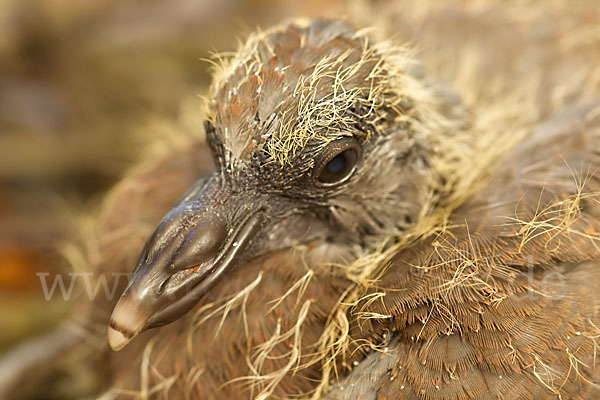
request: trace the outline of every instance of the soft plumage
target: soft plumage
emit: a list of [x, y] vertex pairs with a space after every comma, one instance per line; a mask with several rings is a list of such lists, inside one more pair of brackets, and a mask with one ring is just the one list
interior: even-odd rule
[[[551, 107], [540, 102], [524, 87], [493, 103], [494, 86], [458, 94], [430, 78], [405, 48], [376, 41], [340, 22], [304, 21], [290, 23], [253, 35], [235, 56], [219, 65], [206, 113], [206, 134], [217, 169], [205, 180], [193, 183], [210, 173], [207, 145], [195, 141], [150, 163], [124, 181], [108, 198], [87, 250], [98, 274], [130, 270], [141, 247], [121, 241], [148, 238], [147, 224], [154, 224], [190, 186], [150, 239], [138, 261], [133, 282], [116, 309], [134, 314], [144, 307], [143, 318], [132, 323], [118, 310], [111, 321], [112, 344], [129, 345], [118, 353], [90, 351], [108, 365], [102, 398], [285, 398], [292, 397], [384, 399], [594, 398], [598, 376], [595, 368], [600, 306], [595, 293], [600, 281], [600, 177], [600, 103], [592, 102], [569, 110], [532, 129], [536, 116], [520, 116], [519, 110], [544, 114]], [[246, 224], [243, 213], [267, 213], [230, 268], [189, 304], [164, 313], [171, 303], [161, 298], [173, 284], [199, 272], [215, 252], [212, 248], [200, 261], [187, 253], [195, 225], [210, 210], [226, 227]], [[357, 149], [357, 164], [339, 184], [320, 185], [320, 174], [343, 149]], [[113, 303], [84, 304], [86, 329], [101, 331], [106, 325]], [[540, 76], [536, 90], [547, 87], [560, 73]], [[158, 329], [146, 329], [175, 319], [181, 319]], [[523, 105], [511, 108], [512, 99], [523, 99]], [[491, 65], [490, 77], [503, 65]], [[594, 71], [583, 70], [587, 80]]]

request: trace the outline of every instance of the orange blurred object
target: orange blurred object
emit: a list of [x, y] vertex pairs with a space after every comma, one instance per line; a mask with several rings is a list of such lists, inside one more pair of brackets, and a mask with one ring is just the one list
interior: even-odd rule
[[0, 290], [31, 290], [40, 286], [36, 284], [39, 280], [36, 275], [36, 271], [39, 267], [39, 256], [23, 250], [13, 248], [0, 252]]

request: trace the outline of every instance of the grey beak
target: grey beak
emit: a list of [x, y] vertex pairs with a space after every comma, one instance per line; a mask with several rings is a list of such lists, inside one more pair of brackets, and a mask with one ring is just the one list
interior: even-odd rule
[[128, 286], [114, 308], [108, 328], [108, 338], [110, 346], [115, 350], [121, 349], [138, 334], [147, 329], [167, 324], [179, 318], [192, 308], [222, 277], [234, 264], [265, 221], [264, 212], [260, 209], [249, 209], [234, 221], [225, 216], [232, 214], [227, 208], [232, 205], [228, 195], [219, 190], [217, 194], [209, 188], [186, 198], [166, 215], [152, 235], [141, 254]]

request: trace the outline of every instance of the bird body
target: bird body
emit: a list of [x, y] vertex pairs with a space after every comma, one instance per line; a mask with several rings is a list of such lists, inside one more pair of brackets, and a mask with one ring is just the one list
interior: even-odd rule
[[[101, 398], [283, 398], [306, 397], [329, 399], [594, 399], [597, 395], [596, 344], [599, 337], [600, 227], [600, 102], [575, 107], [538, 126], [533, 132], [510, 132], [478, 147], [487, 136], [466, 104], [452, 91], [426, 77], [404, 48], [375, 42], [341, 22], [316, 20], [289, 23], [252, 36], [217, 72], [206, 114], [207, 143], [197, 142], [155, 161], [123, 181], [108, 198], [95, 234], [102, 239], [93, 252], [98, 273], [122, 272], [135, 265], [133, 277], [116, 305], [110, 301], [85, 305], [89, 330], [108, 325], [108, 342], [120, 352], [93, 351], [97, 361], [108, 365]], [[166, 213], [135, 262], [128, 228], [155, 222]], [[217, 165], [211, 173], [209, 151]]]
[[[468, 115], [454, 96], [425, 81], [401, 51], [377, 46], [339, 22], [319, 21], [288, 25], [252, 37], [217, 76], [208, 112], [207, 135], [217, 164], [218, 178], [234, 187], [243, 184], [243, 196], [269, 196], [258, 200], [282, 209], [285, 217], [268, 217], [268, 239], [258, 234], [245, 252], [259, 255], [233, 268], [206, 295], [198, 312], [171, 328], [185, 331], [185, 336], [165, 328], [143, 347], [160, 349], [152, 357], [158, 384], [171, 377], [173, 388], [207, 398], [280, 397], [306, 396], [323, 391], [332, 379], [331, 398], [418, 398], [429, 399], [589, 397], [597, 379], [594, 373], [598, 302], [595, 294], [599, 279], [599, 181], [595, 171], [600, 163], [598, 104], [583, 106], [542, 125], [510, 153], [498, 157], [495, 170], [473, 185], [465, 201], [457, 200], [452, 156], [470, 133]], [[319, 160], [333, 161], [327, 150], [344, 157], [356, 137], [362, 147], [354, 175], [324, 193], [321, 182], [313, 183], [307, 178], [323, 171]], [[110, 326], [125, 335], [117, 306]], [[245, 197], [240, 207], [254, 208], [252, 197]], [[173, 338], [186, 339], [173, 348], [160, 340], [172, 342]], [[129, 385], [136, 380], [128, 375], [118, 375]], [[143, 263], [151, 263], [152, 256], [142, 255]], [[134, 347], [133, 354], [145, 354], [141, 347]], [[149, 242], [150, 249], [166, 246]], [[365, 360], [370, 370], [360, 372]], [[346, 383], [335, 383], [337, 373]], [[208, 339], [219, 346], [205, 346]], [[373, 259], [373, 244], [379, 246]]]
[[392, 316], [383, 323], [374, 323], [366, 332], [382, 331], [393, 337], [389, 345], [399, 356], [375, 388], [379, 398], [512, 398], [593, 398], [597, 396], [596, 347], [598, 301], [597, 288], [600, 283], [597, 235], [599, 227], [597, 195], [600, 181], [592, 173], [599, 161], [600, 133], [596, 105], [580, 108], [544, 124], [516, 151], [503, 161], [503, 165], [480, 192], [454, 212], [443, 232], [394, 255], [390, 265], [376, 284], [378, 291], [386, 295], [367, 307], [372, 312]]
[[[557, 397], [591, 399], [596, 395], [594, 367], [596, 352], [599, 272], [596, 236], [599, 228], [597, 196], [599, 182], [584, 165], [597, 165], [600, 134], [597, 118], [585, 121], [597, 111], [597, 106], [582, 107], [541, 125], [519, 150], [510, 155], [479, 193], [454, 212], [443, 231], [402, 250], [392, 252], [391, 264], [355, 307], [349, 330], [355, 343], [351, 343], [345, 360], [339, 362], [341, 379], [324, 398], [457, 399], [479, 398], [536, 399]], [[237, 296], [233, 312], [222, 320], [222, 311], [199, 324], [206, 312], [187, 316], [179, 322], [142, 335], [114, 357], [121, 366], [121, 358], [139, 360], [133, 364], [148, 369], [146, 387], [139, 369], [119, 370], [114, 387], [167, 393], [177, 398], [187, 392], [203, 398], [247, 398], [252, 377], [247, 360], [260, 355], [255, 346], [277, 339], [285, 339], [268, 350], [275, 361], [262, 363], [263, 371], [281, 371], [287, 361], [311, 360], [333, 310], [352, 282], [328, 263], [342, 262], [345, 249], [329, 244], [314, 244], [292, 251], [283, 250], [244, 265], [244, 272], [222, 282], [206, 300], [207, 305]], [[314, 364], [279, 379], [274, 397], [311, 392], [320, 378], [322, 364]], [[294, 330], [299, 316], [305, 316], [301, 338], [303, 352], [296, 360], [288, 354], [299, 333]], [[572, 170], [572, 165], [581, 165], [584, 170]], [[233, 378], [249, 377], [229, 384]], [[152, 362], [143, 364], [146, 355]]]

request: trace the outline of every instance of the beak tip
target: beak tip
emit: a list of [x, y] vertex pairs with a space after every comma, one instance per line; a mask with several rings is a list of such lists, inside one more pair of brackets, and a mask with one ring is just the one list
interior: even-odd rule
[[111, 325], [108, 328], [108, 341], [110, 346], [114, 351], [118, 351], [125, 347], [132, 339], [128, 337], [121, 332], [115, 329]]
[[142, 307], [140, 301], [129, 293], [125, 293], [119, 300], [112, 313], [108, 327], [108, 341], [111, 348], [116, 351], [120, 350], [128, 344], [135, 337], [144, 330], [144, 326], [149, 316], [149, 312]]

